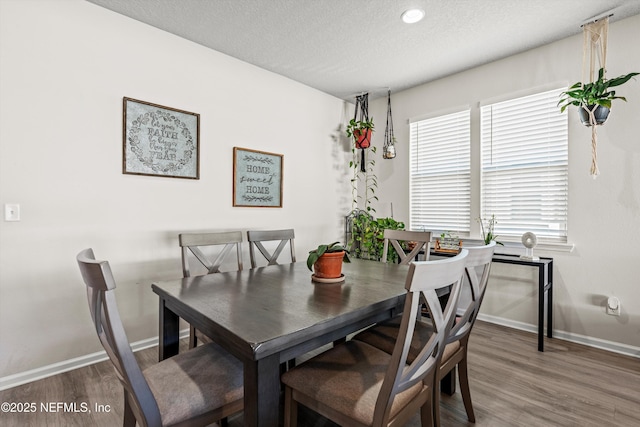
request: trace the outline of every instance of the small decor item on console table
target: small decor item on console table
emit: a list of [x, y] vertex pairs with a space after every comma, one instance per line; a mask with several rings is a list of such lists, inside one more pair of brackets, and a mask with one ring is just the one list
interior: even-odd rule
[[434, 250], [435, 252], [448, 253], [459, 253], [462, 247], [463, 242], [458, 237], [456, 234], [449, 231], [445, 231], [440, 235], [440, 239], [436, 240]]
[[317, 249], [310, 251], [307, 260], [307, 266], [310, 271], [315, 271], [312, 277], [313, 282], [326, 283], [338, 283], [344, 281], [344, 276], [342, 273], [342, 262], [351, 262], [348, 256], [348, 252], [339, 242], [335, 242], [328, 245], [326, 244], [319, 245]]

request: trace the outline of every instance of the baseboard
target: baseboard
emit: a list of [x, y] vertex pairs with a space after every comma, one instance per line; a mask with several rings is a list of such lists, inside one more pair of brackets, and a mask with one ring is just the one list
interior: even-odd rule
[[[67, 360], [31, 370], [7, 376], [0, 378], [0, 391], [4, 390], [45, 378], [83, 367], [107, 360], [108, 357], [105, 351], [101, 351]], [[131, 343], [132, 350], [135, 352], [152, 347], [157, 346], [159, 341], [157, 337], [151, 338]], [[185, 329], [180, 332], [181, 339], [189, 336], [189, 330]]]
[[[640, 347], [632, 346], [620, 343], [595, 338], [554, 329], [553, 332], [554, 339], [559, 339], [609, 351], [637, 358], [640, 358]], [[516, 329], [538, 334], [538, 326], [526, 323], [498, 317], [487, 315], [480, 313], [477, 318], [480, 320]]]

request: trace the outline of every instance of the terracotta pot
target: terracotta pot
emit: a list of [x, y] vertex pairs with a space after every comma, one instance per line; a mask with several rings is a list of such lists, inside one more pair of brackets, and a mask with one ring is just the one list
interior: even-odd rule
[[343, 251], [337, 252], [325, 253], [315, 262], [314, 267], [315, 276], [319, 278], [325, 278], [330, 279], [335, 278], [339, 278], [341, 275], [343, 259], [345, 252]]
[[355, 139], [356, 147], [360, 149], [368, 148], [371, 143], [372, 129], [354, 129], [353, 134]]
[[[594, 112], [594, 117], [596, 121], [596, 125], [602, 125], [608, 118], [611, 109], [598, 105]], [[591, 126], [590, 121], [589, 112], [583, 107], [581, 105], [578, 109], [579, 117], [583, 125], [587, 126]], [[594, 106], [592, 105], [586, 107], [589, 111], [593, 110]]]

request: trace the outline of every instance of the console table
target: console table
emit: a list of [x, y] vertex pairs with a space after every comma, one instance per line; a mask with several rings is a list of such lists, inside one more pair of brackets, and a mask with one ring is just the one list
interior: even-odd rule
[[[521, 265], [534, 267], [538, 267], [538, 351], [544, 352], [544, 335], [545, 313], [546, 310], [547, 332], [547, 337], [553, 338], [553, 310], [552, 306], [553, 300], [553, 258], [542, 257], [538, 260], [529, 260], [521, 259], [518, 255], [502, 254], [494, 254], [492, 261], [498, 263]], [[429, 255], [436, 256], [454, 256], [455, 254], [436, 252], [431, 250]]]
[[[553, 336], [553, 258], [542, 257], [538, 260], [529, 260], [521, 259], [518, 255], [498, 254], [494, 254], [493, 258], [493, 262], [529, 266], [538, 268], [538, 351], [544, 352], [544, 333], [545, 311], [546, 308], [547, 332], [547, 337], [552, 338]], [[434, 255], [439, 255], [435, 252]]]

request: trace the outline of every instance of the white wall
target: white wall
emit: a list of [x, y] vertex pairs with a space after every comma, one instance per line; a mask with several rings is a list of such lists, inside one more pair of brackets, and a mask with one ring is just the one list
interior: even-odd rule
[[[335, 138], [335, 130], [343, 119], [343, 101], [81, 0], [49, 1], [1, 0], [0, 7], [0, 204], [19, 203], [23, 212], [21, 222], [0, 222], [0, 378], [102, 350], [90, 322], [84, 287], [74, 258], [82, 248], [93, 247], [98, 258], [109, 259], [118, 284], [117, 295], [129, 340], [136, 341], [157, 336], [157, 298], [150, 288], [151, 281], [181, 277], [177, 233], [194, 230], [295, 228], [297, 256], [302, 260], [313, 245], [342, 238], [342, 217], [350, 210], [349, 153]], [[201, 150], [199, 180], [122, 175], [122, 100], [124, 96], [199, 113]], [[284, 154], [284, 208], [232, 208], [232, 158], [234, 146]], [[245, 266], [250, 263], [245, 243]]]
[[[640, 78], [621, 87], [617, 92], [627, 97], [628, 101], [614, 104], [609, 121], [598, 129], [598, 158], [601, 175], [595, 180], [589, 175], [591, 156], [590, 131], [579, 123], [575, 108], [569, 111], [569, 243], [575, 244], [574, 252], [538, 251], [538, 255], [555, 257], [554, 326], [560, 336], [640, 356], [640, 191]], [[579, 35], [399, 93], [391, 94], [398, 155], [393, 161], [379, 160], [378, 166], [380, 209], [393, 202], [395, 219], [409, 221], [408, 158], [408, 119], [469, 106], [472, 113], [472, 139], [473, 187], [477, 196], [479, 185], [479, 102], [534, 92], [541, 88], [566, 86], [581, 79], [582, 53], [582, 36]], [[535, 270], [494, 264], [490, 286], [481, 314], [496, 317], [495, 321], [531, 329], [537, 323]], [[640, 70], [640, 15], [610, 25], [607, 64], [609, 78]], [[373, 142], [381, 151], [386, 111], [386, 98], [371, 103], [370, 112], [377, 120], [378, 129]], [[604, 302], [609, 295], [616, 295], [622, 302], [622, 316], [614, 317], [605, 314]], [[472, 219], [479, 216], [479, 197], [472, 199]], [[472, 235], [479, 236], [477, 225], [472, 220]]]

